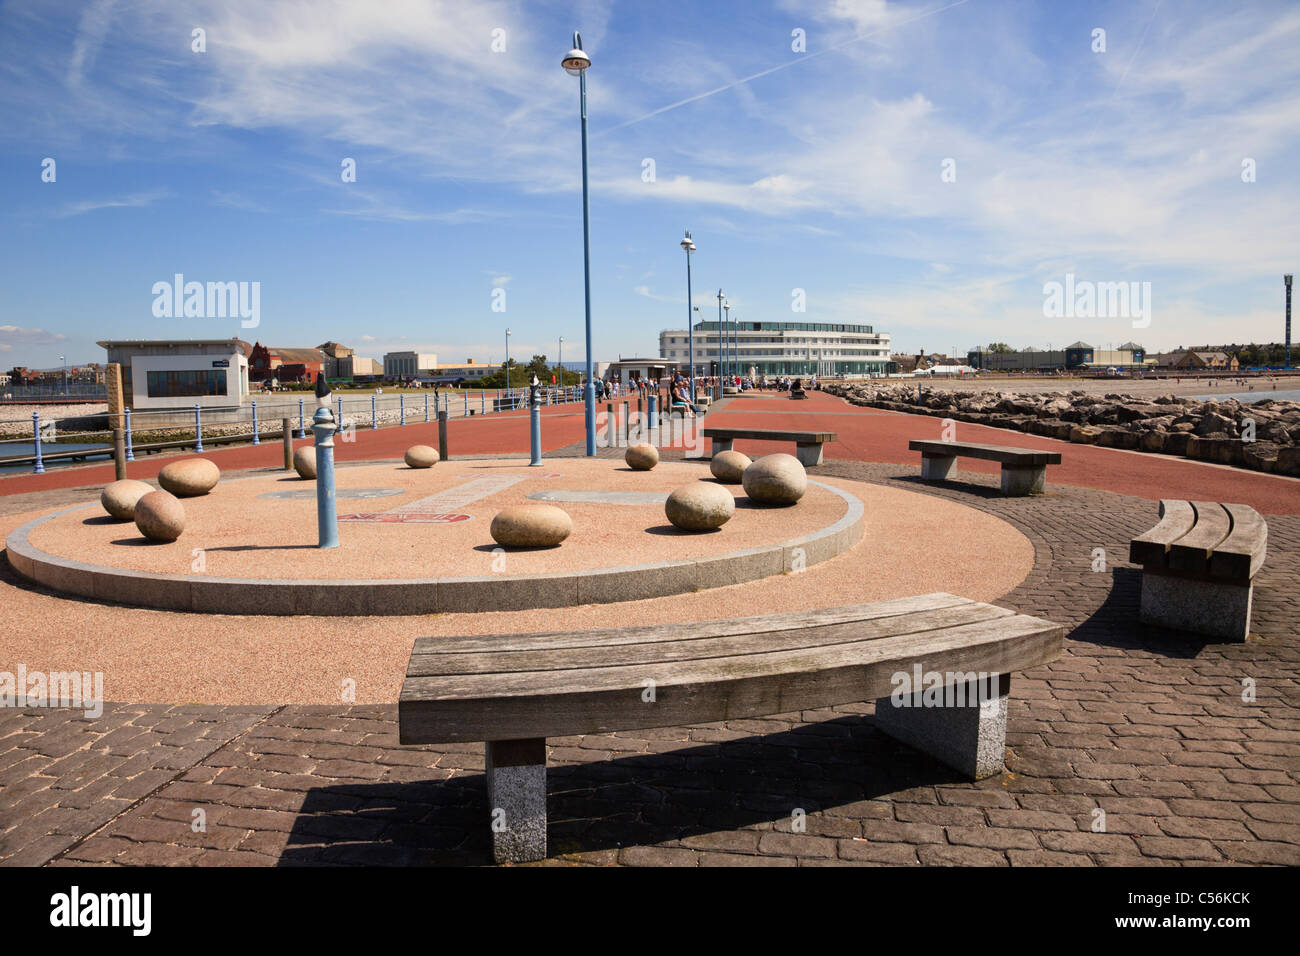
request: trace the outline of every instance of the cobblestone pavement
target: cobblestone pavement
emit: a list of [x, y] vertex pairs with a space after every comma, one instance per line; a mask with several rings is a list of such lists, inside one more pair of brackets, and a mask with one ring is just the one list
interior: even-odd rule
[[[939, 495], [998, 515], [1022, 530], [1037, 548], [1034, 572], [997, 603], [1070, 625], [1064, 657], [1013, 678], [1006, 773], [974, 784], [874, 731], [871, 703], [762, 719], [550, 740], [550, 864], [757, 865], [899, 864], [914, 865], [1300, 864], [1300, 644], [1296, 631], [1300, 561], [1300, 516], [1269, 516], [1269, 557], [1257, 580], [1252, 640], [1243, 645], [1215, 645], [1136, 624], [1138, 570], [1127, 564], [1127, 540], [1157, 520], [1152, 501], [1059, 485], [1043, 498], [1001, 499], [990, 476], [964, 475], [961, 484], [921, 485], [915, 467], [829, 462], [820, 472]], [[110, 704], [96, 721], [74, 711], [20, 710], [0, 714], [0, 862], [12, 865], [152, 864], [277, 865], [489, 863], [482, 745], [398, 746], [395, 707], [219, 707]], [[1105, 549], [1106, 570], [1093, 571], [1097, 548]], [[1242, 700], [1248, 682], [1254, 682], [1255, 701]]]

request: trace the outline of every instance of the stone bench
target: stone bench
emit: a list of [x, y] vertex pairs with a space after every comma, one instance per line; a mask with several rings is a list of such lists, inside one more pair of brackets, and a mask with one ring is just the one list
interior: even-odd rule
[[1267, 524], [1254, 509], [1242, 504], [1161, 500], [1159, 510], [1161, 519], [1155, 527], [1130, 541], [1130, 562], [1142, 565], [1140, 618], [1142, 622], [1236, 642], [1244, 641], [1249, 633], [1253, 594], [1253, 578], [1265, 561], [1267, 542]]
[[949, 594], [931, 594], [851, 607], [695, 623], [527, 634], [423, 638], [415, 642], [398, 704], [400, 743], [416, 745], [486, 741], [487, 822], [497, 863], [539, 860], [547, 854], [547, 738], [697, 724], [815, 710], [874, 699], [876, 728], [977, 779], [1003, 771], [1009, 674], [1056, 659], [1062, 651], [1062, 626]]
[[793, 441], [796, 445], [796, 457], [805, 466], [821, 465], [823, 461], [822, 445], [837, 440], [837, 433], [775, 430], [769, 429], [708, 427], [703, 430], [704, 436], [712, 440], [712, 454], [715, 455], [722, 451], [732, 450], [736, 439], [778, 441]]
[[998, 446], [966, 442], [926, 440], [911, 440], [908, 449], [922, 452], [922, 480], [949, 480], [956, 474], [956, 458], [964, 457], [1001, 462], [1001, 492], [1008, 496], [1025, 496], [1045, 493], [1045, 472], [1047, 464], [1061, 464], [1061, 453], [1004, 446]]

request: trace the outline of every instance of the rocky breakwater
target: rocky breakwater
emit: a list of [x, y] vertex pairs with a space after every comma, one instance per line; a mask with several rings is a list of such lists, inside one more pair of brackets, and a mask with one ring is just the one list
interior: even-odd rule
[[963, 393], [921, 386], [919, 402], [917, 384], [831, 384], [823, 388], [853, 404], [1015, 430], [1078, 443], [1180, 456], [1278, 474], [1300, 476], [1300, 403], [1266, 399], [1247, 405], [1232, 399], [1217, 401], [1167, 395], [1148, 400], [1115, 393], [1099, 396], [1078, 390], [1029, 394], [997, 391]]

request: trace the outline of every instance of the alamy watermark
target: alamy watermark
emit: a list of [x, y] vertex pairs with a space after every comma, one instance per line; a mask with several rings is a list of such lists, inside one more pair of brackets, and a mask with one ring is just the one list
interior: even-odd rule
[[0, 707], [28, 708], [33, 707], [66, 707], [82, 709], [86, 717], [95, 719], [103, 715], [103, 672], [53, 672], [29, 671], [25, 664], [18, 664], [17, 673], [0, 670]]
[[160, 281], [153, 284], [152, 291], [154, 298], [152, 313], [156, 318], [241, 318], [241, 328], [256, 328], [260, 323], [260, 282], [186, 282], [183, 273], [175, 273], [171, 283]]
[[912, 672], [896, 671], [891, 678], [893, 689], [890, 696], [893, 706], [901, 708], [920, 707], [946, 708], [972, 706], [995, 706], [1001, 695], [1001, 675], [996, 672], [946, 672], [924, 671], [919, 663], [914, 665]]
[[1043, 285], [1043, 315], [1048, 318], [1131, 318], [1133, 329], [1150, 327], [1152, 315], [1151, 282], [1096, 282], [1076, 279], [1073, 273], [1067, 273], [1064, 282], [1050, 281]]

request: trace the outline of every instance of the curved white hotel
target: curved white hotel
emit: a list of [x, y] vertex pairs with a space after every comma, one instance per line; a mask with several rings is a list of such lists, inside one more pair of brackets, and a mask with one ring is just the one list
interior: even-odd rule
[[[737, 359], [741, 376], [820, 376], [883, 374], [891, 371], [889, 334], [875, 332], [872, 326], [798, 321], [736, 321], [731, 322], [701, 321], [694, 326], [695, 375], [699, 376], [718, 375], [720, 358], [729, 364]], [[689, 365], [687, 330], [666, 330], [660, 332], [660, 357], [674, 362], [684, 373]]]

